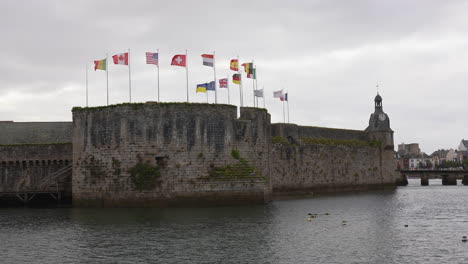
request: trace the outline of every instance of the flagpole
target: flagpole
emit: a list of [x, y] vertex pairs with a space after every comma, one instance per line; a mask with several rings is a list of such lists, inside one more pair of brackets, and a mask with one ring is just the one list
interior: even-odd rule
[[282, 101], [283, 103], [283, 119], [284, 123], [286, 123], [285, 114], [285, 107], [284, 100]]
[[[253, 85], [253, 105], [255, 108], [255, 81], [252, 77]], [[252, 60], [252, 69], [249, 69], [250, 72], [252, 72], [254, 67], [254, 60]], [[252, 76], [253, 78], [253, 75]]]
[[286, 97], [287, 101], [287, 109], [288, 123], [290, 123], [289, 107], [289, 100], [288, 96]]
[[159, 49], [157, 49], [158, 58], [157, 71], [158, 80], [157, 81], [157, 99], [159, 103], [160, 101], [160, 95], [159, 80]]
[[[265, 96], [263, 96], [263, 108], [266, 109], [265, 102]], [[264, 94], [265, 95], [264, 85], [263, 88], [262, 87]]]
[[229, 75], [227, 75], [227, 83], [228, 97], [228, 104], [230, 104], [230, 98], [229, 83]]
[[243, 107], [243, 100], [242, 83], [243, 83], [242, 80], [239, 64], [239, 54], [237, 57], [238, 69], [239, 79], [240, 77], [239, 81], [240, 81], [239, 85], [240, 93], [239, 91], [240, 95], [240, 107]]
[[187, 87], [186, 85], [187, 89], [186, 88], [187, 95], [187, 102], [189, 102], [189, 96], [188, 81], [188, 53], [186, 48], [185, 67], [186, 65], [186, 81]]
[[131, 104], [132, 99], [131, 101], [131, 72], [130, 63], [131, 65], [130, 60], [130, 49], [128, 49], [128, 61], [129, 77], [129, 101]]
[[86, 65], [86, 107], [88, 107], [88, 65]]
[[[254, 69], [254, 74], [255, 86], [255, 90], [258, 90], [258, 86], [256, 74], [256, 66]], [[256, 99], [256, 103], [257, 107], [259, 107], [258, 100], [258, 96]]]
[[109, 105], [109, 86], [108, 71], [109, 71], [108, 66], [108, 53], [106, 53], [106, 78], [107, 82], [106, 80], [107, 84], [107, 105]]
[[214, 76], [214, 80], [215, 96], [215, 104], [217, 104], [217, 93], [216, 84], [217, 86], [216, 81], [216, 63], [215, 63], [216, 61], [215, 56], [216, 58], [215, 53], [215, 51], [213, 51], [213, 64]]
[[207, 105], [209, 103], [209, 99], [208, 94], [209, 93], [207, 89], [205, 93], [206, 93], [206, 95]]

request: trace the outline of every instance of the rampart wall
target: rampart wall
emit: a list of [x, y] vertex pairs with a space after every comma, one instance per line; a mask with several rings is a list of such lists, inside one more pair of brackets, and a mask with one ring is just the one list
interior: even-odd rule
[[387, 149], [383, 142], [371, 140], [371, 135], [364, 131], [302, 126], [291, 124], [272, 124], [273, 145], [272, 150], [272, 172], [271, 176], [274, 194], [284, 194], [318, 192], [330, 192], [373, 189], [379, 188], [394, 187], [398, 176], [395, 172], [395, 167], [393, 150]]
[[188, 104], [180, 103], [147, 103], [114, 106], [101, 108], [75, 108], [73, 112], [74, 127], [73, 138], [73, 203], [79, 206], [161, 206], [182, 204], [184, 205], [205, 203], [223, 204], [249, 202], [265, 202], [271, 199], [271, 185], [269, 180], [270, 166], [270, 116], [266, 110], [253, 108], [241, 108], [239, 120], [236, 116], [237, 107], [228, 105]]
[[33, 143], [36, 144], [40, 143], [44, 144], [57, 143], [71, 143], [72, 127], [72, 122], [22, 122], [0, 121], [0, 145], [11, 144], [29, 144]]
[[337, 140], [361, 140], [365, 141], [368, 140], [368, 134], [364, 131], [343, 129], [329, 128], [306, 126], [301, 126], [294, 124], [275, 123], [271, 125], [271, 132], [273, 137], [282, 137], [287, 139], [292, 138], [298, 140], [302, 138], [323, 138]]
[[[62, 144], [34, 144], [12, 145], [0, 145], [0, 193], [5, 192], [16, 192], [35, 191], [46, 188], [40, 186], [45, 178], [72, 162], [72, 147], [71, 143], [66, 143]], [[71, 196], [71, 179], [70, 177], [64, 181], [67, 186], [62, 186], [66, 191], [65, 196]]]

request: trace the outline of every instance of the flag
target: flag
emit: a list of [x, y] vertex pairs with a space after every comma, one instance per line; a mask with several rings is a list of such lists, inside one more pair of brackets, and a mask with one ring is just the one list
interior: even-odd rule
[[128, 65], [128, 53], [120, 53], [122, 54], [117, 54], [112, 56], [114, 64]]
[[260, 90], [254, 90], [254, 95], [257, 97], [263, 97], [263, 89], [258, 89]]
[[107, 66], [106, 59], [102, 59], [104, 60], [100, 60], [94, 61], [95, 66], [94, 68], [95, 72], [97, 69], [102, 70], [106, 70], [106, 64]]
[[288, 101], [288, 93], [285, 93], [281, 98], [280, 96], [280, 100], [283, 101]]
[[208, 85], [206, 89], [208, 90], [206, 91], [215, 91], [215, 81], [210, 81], [212, 82], [208, 83]]
[[219, 79], [219, 88], [228, 88], [228, 78], [223, 78], [225, 79]]
[[285, 95], [283, 95], [283, 90], [277, 90], [279, 91], [274, 91], [273, 93], [273, 97], [276, 98], [281, 98]]
[[186, 55], [175, 55], [172, 59], [171, 65], [177, 66], [186, 67]]
[[207, 88], [206, 90], [208, 84], [206, 83], [202, 84], [198, 84], [196, 88], [196, 89], [197, 94], [199, 92], [204, 92], [206, 93]]
[[253, 63], [243, 63], [242, 66], [244, 66], [244, 69], [247, 74], [253, 74], [253, 70], [252, 72], [253, 67]]
[[203, 61], [203, 65], [213, 67], [214, 65], [214, 55], [206, 54], [202, 54], [201, 56]]
[[159, 66], [158, 61], [158, 53], [146, 52], [146, 63], [149, 64], [154, 64]]
[[234, 71], [238, 71], [238, 60], [236, 59], [232, 59], [230, 63], [230, 69]]
[[206, 91], [214, 91], [215, 89], [215, 83], [216, 82], [212, 81], [209, 83], [198, 84], [196, 88], [196, 92], [205, 92], [206, 94]]
[[233, 74], [232, 79], [233, 77], [233, 83], [240, 84], [241, 82], [241, 75], [239, 74]]
[[256, 79], [256, 68], [252, 68], [251, 71], [253, 73], [248, 73], [247, 76], [247, 78]]

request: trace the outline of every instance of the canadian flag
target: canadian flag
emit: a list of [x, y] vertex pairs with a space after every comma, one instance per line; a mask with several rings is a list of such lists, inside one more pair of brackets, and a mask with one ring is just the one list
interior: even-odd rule
[[112, 56], [114, 64], [128, 65], [128, 53], [120, 53], [122, 54], [117, 54]]
[[186, 67], [186, 55], [175, 55], [172, 59], [171, 65], [177, 66]]

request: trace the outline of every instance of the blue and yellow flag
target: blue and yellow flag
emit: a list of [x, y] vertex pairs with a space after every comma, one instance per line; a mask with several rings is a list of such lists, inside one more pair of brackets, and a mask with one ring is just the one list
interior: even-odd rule
[[205, 92], [206, 94], [206, 91], [215, 91], [215, 82], [213, 81], [209, 83], [198, 84], [196, 88], [196, 92], [198, 93], [199, 92]]
[[203, 83], [205, 84], [198, 84], [196, 88], [196, 92], [198, 93], [199, 92], [203, 92], [207, 93], [206, 92], [207, 83]]

